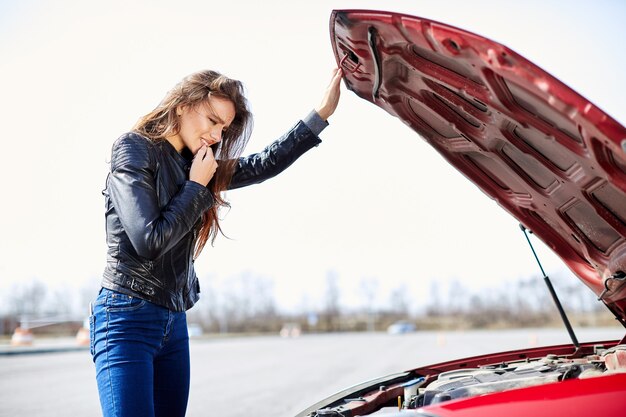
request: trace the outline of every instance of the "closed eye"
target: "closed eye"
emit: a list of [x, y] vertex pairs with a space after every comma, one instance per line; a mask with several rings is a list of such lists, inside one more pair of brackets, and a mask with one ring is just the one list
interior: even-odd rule
[[[218, 121], [208, 116], [207, 117], [211, 122], [214, 125], [222, 123], [220, 122], [222, 121]], [[223, 133], [227, 131], [228, 130], [228, 126], [224, 126], [222, 130]]]

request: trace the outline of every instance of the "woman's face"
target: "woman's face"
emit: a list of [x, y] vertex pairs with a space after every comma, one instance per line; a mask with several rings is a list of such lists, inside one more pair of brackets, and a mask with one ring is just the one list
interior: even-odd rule
[[192, 107], [190, 106], [184, 106], [177, 109], [177, 113], [179, 117], [180, 128], [178, 134], [166, 138], [176, 149], [180, 153], [185, 146], [195, 155], [197, 151], [201, 148], [203, 144], [210, 146], [221, 141], [222, 135], [228, 128], [234, 119], [236, 114], [233, 102], [224, 98], [211, 96], [208, 100]]

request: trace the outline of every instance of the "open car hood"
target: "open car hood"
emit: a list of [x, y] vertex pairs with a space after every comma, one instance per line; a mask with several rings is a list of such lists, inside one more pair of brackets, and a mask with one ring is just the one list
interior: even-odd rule
[[556, 252], [573, 272], [603, 301], [622, 323], [626, 324], [626, 164], [626, 129], [598, 108], [555, 78], [510, 49], [486, 38], [431, 20], [389, 12], [357, 10], [334, 10], [330, 22], [332, 46], [338, 63], [343, 69], [345, 83], [350, 90], [402, 120], [430, 144], [450, 163]]

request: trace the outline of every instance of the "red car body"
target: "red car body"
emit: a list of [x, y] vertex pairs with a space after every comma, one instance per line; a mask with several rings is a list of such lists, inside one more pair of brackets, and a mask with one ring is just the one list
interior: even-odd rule
[[[438, 22], [391, 12], [359, 10], [336, 10], [330, 17], [331, 44], [348, 89], [403, 121], [472, 182], [549, 246], [584, 284], [590, 288], [622, 324], [626, 326], [626, 150], [626, 129], [589, 101], [517, 53], [489, 39]], [[338, 394], [303, 411], [302, 416], [408, 415], [506, 417], [521, 416], [626, 416], [626, 339], [521, 350], [448, 362], [415, 369], [367, 383]]]
[[[488, 396], [481, 396], [473, 397], [463, 401], [453, 401], [431, 407], [427, 412], [442, 417], [446, 416], [467, 417], [471, 416], [494, 417], [499, 416], [516, 417], [539, 416], [562, 416], [579, 417], [592, 415], [601, 416], [621, 416], [626, 412], [626, 405], [624, 401], [624, 387], [626, 383], [626, 374], [620, 373], [595, 380], [589, 379], [568, 380], [549, 386], [544, 385], [527, 388], [499, 392]], [[425, 414], [415, 412], [419, 415]]]

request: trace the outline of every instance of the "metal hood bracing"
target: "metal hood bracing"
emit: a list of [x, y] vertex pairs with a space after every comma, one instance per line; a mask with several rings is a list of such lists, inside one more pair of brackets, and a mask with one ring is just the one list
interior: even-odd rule
[[622, 322], [626, 321], [626, 129], [594, 105], [558, 80], [510, 49], [486, 38], [431, 20], [390, 12], [355, 10], [337, 10], [332, 12], [330, 24], [332, 45], [338, 64], [343, 68], [345, 83], [350, 90], [402, 120], [430, 144], [450, 163], [556, 252], [573, 272], [595, 293], [599, 296]]

